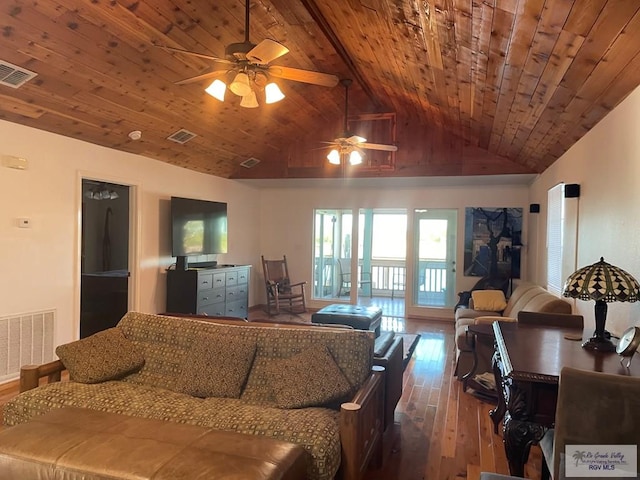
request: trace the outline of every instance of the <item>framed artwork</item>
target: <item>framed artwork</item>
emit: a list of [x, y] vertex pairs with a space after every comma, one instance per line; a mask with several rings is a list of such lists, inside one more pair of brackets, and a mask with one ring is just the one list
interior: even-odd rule
[[498, 208], [466, 207], [465, 212], [464, 274], [468, 276], [486, 277], [494, 279], [516, 279], [520, 278], [523, 208]]

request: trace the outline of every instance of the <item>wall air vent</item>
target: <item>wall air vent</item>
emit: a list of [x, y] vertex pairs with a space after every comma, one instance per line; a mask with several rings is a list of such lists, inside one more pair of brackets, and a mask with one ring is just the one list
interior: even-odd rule
[[181, 129], [166, 138], [169, 140], [180, 144], [184, 144], [197, 136], [198, 135], [185, 129]]
[[240, 163], [241, 166], [247, 168], [251, 168], [260, 163], [260, 160], [254, 157], [252, 157]]
[[0, 60], [0, 84], [13, 88], [18, 88], [28, 81], [35, 77], [37, 73], [28, 70], [5, 61]]

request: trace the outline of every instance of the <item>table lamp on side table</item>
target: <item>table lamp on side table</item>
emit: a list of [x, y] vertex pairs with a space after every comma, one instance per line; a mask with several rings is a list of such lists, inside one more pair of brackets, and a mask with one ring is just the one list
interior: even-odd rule
[[592, 265], [581, 268], [568, 277], [563, 287], [563, 296], [585, 300], [595, 300], [595, 322], [596, 328], [593, 336], [581, 346], [586, 349], [607, 352], [615, 352], [615, 346], [605, 334], [605, 327], [607, 311], [607, 303], [616, 302], [637, 302], [640, 298], [640, 286], [635, 278], [627, 272], [604, 261], [602, 256], [600, 261]]

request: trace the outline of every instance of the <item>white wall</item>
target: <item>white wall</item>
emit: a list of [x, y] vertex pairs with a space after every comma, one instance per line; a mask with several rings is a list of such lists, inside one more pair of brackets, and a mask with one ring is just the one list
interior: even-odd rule
[[[399, 187], [399, 180], [389, 180], [394, 188], [356, 187], [348, 180], [337, 181], [333, 187], [308, 187], [274, 188], [264, 190], [262, 198], [261, 233], [261, 250], [267, 258], [280, 258], [286, 253], [292, 280], [297, 281], [305, 280], [312, 286], [313, 250], [313, 212], [315, 208], [336, 208], [357, 210], [361, 208], [405, 208], [410, 216], [415, 208], [445, 208], [458, 209], [458, 235], [456, 292], [469, 289], [478, 281], [479, 277], [464, 277], [462, 273], [464, 254], [464, 223], [465, 207], [521, 207], [526, 213], [523, 227], [526, 233], [526, 220], [528, 215], [528, 187], [523, 185], [459, 186], [432, 186], [438, 181], [431, 179], [422, 187]], [[429, 316], [452, 317], [452, 311], [430, 311], [422, 308], [420, 314]], [[309, 302], [314, 307], [325, 305], [318, 302]], [[523, 276], [527, 277], [525, 263], [523, 263]], [[415, 185], [415, 179], [410, 179], [407, 184]], [[523, 248], [523, 261], [528, 253]]]
[[[79, 224], [81, 197], [80, 180], [83, 176], [134, 186], [138, 193], [138, 222], [138, 276], [132, 279], [139, 287], [134, 309], [147, 312], [162, 312], [165, 308], [165, 268], [175, 261], [170, 255], [169, 222], [169, 199], [172, 195], [228, 202], [229, 224], [229, 254], [217, 255], [220, 263], [254, 263], [259, 247], [259, 191], [229, 180], [193, 172], [140, 156], [124, 153], [7, 122], [0, 121], [0, 155], [11, 155], [27, 158], [30, 167], [23, 171], [0, 166], [0, 316], [55, 309], [57, 313], [56, 345], [79, 338], [79, 300], [77, 296], [79, 280]], [[28, 217], [33, 225], [28, 229], [17, 228], [17, 218]], [[258, 279], [254, 274], [252, 292], [257, 291]]]
[[[540, 176], [531, 188], [530, 202], [542, 204], [537, 231], [532, 241], [544, 246], [546, 242], [546, 213], [547, 189], [560, 182], [581, 184], [581, 193], [579, 198], [577, 264], [578, 268], [597, 262], [601, 256], [608, 262], [625, 270], [640, 280], [640, 180], [640, 87], [634, 92]], [[608, 305], [607, 329], [614, 333], [621, 333], [626, 327], [636, 324], [640, 316], [640, 303], [613, 303]], [[538, 259], [529, 257], [531, 271], [535, 271], [535, 280], [543, 286], [546, 282], [546, 257], [542, 248]], [[583, 315], [592, 329], [594, 321], [593, 302], [577, 300], [575, 304], [576, 310]]]

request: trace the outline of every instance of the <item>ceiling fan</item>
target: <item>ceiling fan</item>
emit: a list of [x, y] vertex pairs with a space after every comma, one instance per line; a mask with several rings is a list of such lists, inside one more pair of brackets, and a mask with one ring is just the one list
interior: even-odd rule
[[201, 57], [212, 61], [213, 65], [204, 73], [175, 82], [176, 84], [181, 85], [197, 82], [209, 79], [215, 79], [205, 91], [219, 100], [223, 102], [227, 84], [223, 79], [232, 80], [229, 84], [229, 89], [235, 94], [242, 97], [241, 106], [249, 108], [258, 107], [256, 92], [265, 91], [265, 103], [273, 103], [285, 98], [276, 83], [271, 81], [271, 77], [328, 87], [333, 87], [337, 85], [339, 80], [337, 76], [330, 74], [276, 65], [270, 65], [273, 61], [289, 52], [288, 48], [280, 43], [267, 38], [256, 45], [249, 41], [249, 32], [250, 0], [245, 1], [245, 37], [243, 42], [228, 44], [225, 49], [226, 59], [167, 46], [156, 45], [166, 50]]
[[348, 156], [350, 165], [357, 165], [362, 163], [364, 155], [363, 149], [386, 151], [392, 152], [397, 151], [397, 146], [384, 144], [368, 143], [366, 138], [354, 134], [348, 131], [348, 98], [349, 88], [352, 83], [352, 79], [343, 79], [339, 81], [345, 88], [344, 128], [343, 136], [335, 139], [331, 142], [326, 142], [333, 146], [327, 157], [331, 164], [340, 165], [342, 156]]

